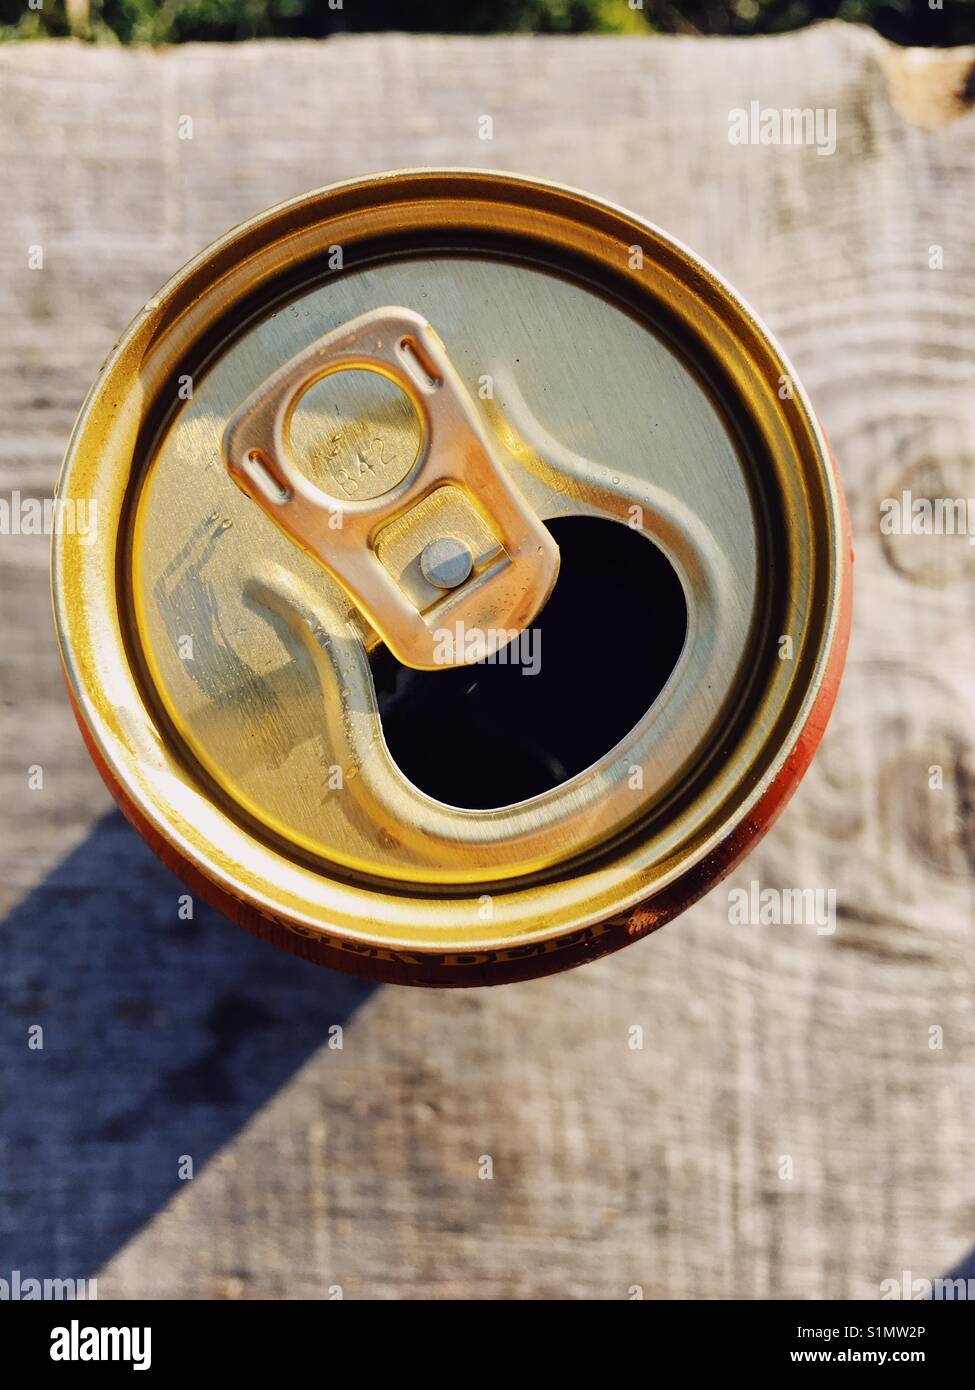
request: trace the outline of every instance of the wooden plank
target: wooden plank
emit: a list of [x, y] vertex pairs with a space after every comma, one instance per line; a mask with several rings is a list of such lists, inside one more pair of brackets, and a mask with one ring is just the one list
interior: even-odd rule
[[[189, 925], [175, 915], [180, 889], [115, 819], [75, 731], [61, 688], [49, 619], [45, 537], [0, 536], [2, 881], [7, 1119], [0, 1265], [43, 1276], [98, 1274], [101, 1296], [345, 1296], [594, 1296], [818, 1297], [875, 1296], [882, 1279], [943, 1274], [975, 1239], [971, 908], [975, 899], [972, 580], [975, 552], [962, 538], [883, 538], [879, 501], [900, 492], [975, 497], [972, 372], [975, 355], [975, 122], [959, 97], [973, 57], [905, 59], [863, 29], [830, 24], [778, 40], [355, 38], [137, 52], [35, 43], [0, 48], [0, 316], [0, 494], [49, 495], [75, 410], [119, 330], [177, 265], [230, 225], [281, 198], [338, 178], [394, 166], [446, 163], [506, 168], [584, 186], [662, 224], [723, 270], [780, 337], [823, 416], [847, 485], [858, 555], [855, 629], [849, 671], [825, 746], [790, 809], [729, 885], [835, 886], [840, 920], [833, 936], [803, 927], [731, 927], [723, 888], [653, 939], [572, 975], [492, 991], [439, 995], [389, 988], [370, 992], [281, 958], [204, 911]], [[837, 149], [729, 145], [729, 111], [750, 105], [836, 109]], [[45, 1052], [25, 1048], [30, 1023], [46, 1026]], [[182, 1154], [196, 1157], [194, 1180], [176, 1178]], [[343, 1050], [327, 1047], [329, 1024], [344, 1026]], [[43, 790], [28, 790], [27, 769], [44, 766]], [[28, 270], [28, 247], [41, 245], [44, 270]], [[644, 1050], [629, 1050], [630, 1025], [644, 1028]], [[493, 140], [477, 138], [483, 114], [493, 116]], [[480, 1156], [493, 1156], [493, 1180], [478, 1177]]]

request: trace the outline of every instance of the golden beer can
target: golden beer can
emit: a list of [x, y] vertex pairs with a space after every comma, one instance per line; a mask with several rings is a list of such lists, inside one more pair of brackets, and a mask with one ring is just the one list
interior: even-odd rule
[[809, 764], [835, 698], [849, 633], [852, 559], [844, 501], [826, 440], [800, 384], [768, 331], [716, 273], [671, 237], [624, 210], [569, 188], [499, 173], [445, 169], [396, 172], [338, 184], [279, 205], [229, 232], [184, 267], [140, 312], [105, 363], [79, 415], [63, 464], [58, 497], [88, 502], [97, 530], [93, 545], [55, 529], [52, 566], [56, 624], [71, 701], [91, 754], [128, 818], [189, 887], [249, 930], [310, 960], [382, 980], [429, 985], [494, 983], [538, 975], [596, 958], [652, 932], [716, 884], [768, 827]]

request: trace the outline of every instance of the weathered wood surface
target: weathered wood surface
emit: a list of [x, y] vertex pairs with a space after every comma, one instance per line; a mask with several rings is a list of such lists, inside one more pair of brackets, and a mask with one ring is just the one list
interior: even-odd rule
[[[874, 1296], [884, 1278], [944, 1274], [975, 1242], [975, 1022], [973, 1016], [975, 550], [962, 539], [883, 539], [878, 500], [897, 491], [975, 497], [975, 121], [959, 99], [972, 54], [915, 65], [862, 30], [832, 25], [786, 38], [750, 41], [367, 38], [153, 52], [90, 50], [68, 43], [0, 48], [0, 494], [50, 495], [72, 418], [104, 355], [133, 313], [181, 262], [231, 224], [286, 196], [341, 177], [396, 166], [452, 162], [520, 170], [589, 188], [659, 222], [720, 267], [783, 341], [827, 424], [848, 490], [858, 554], [855, 632], [846, 683], [820, 758], [778, 826], [730, 884], [835, 886], [839, 928], [731, 927], [723, 887], [662, 933], [614, 958], [562, 977], [490, 991], [437, 994], [356, 985], [275, 954], [210, 913], [179, 924], [176, 884], [110, 810], [62, 695], [49, 618], [45, 538], [0, 536], [0, 762], [4, 1107], [0, 1273], [98, 1277], [101, 1296], [345, 1296], [623, 1296], [636, 1284], [649, 1296]], [[836, 107], [838, 149], [729, 146], [728, 112], [755, 99], [764, 107]], [[45, 1050], [26, 1049], [30, 1024], [44, 1024]], [[344, 1023], [344, 1050], [326, 1046], [330, 1024]], [[195, 1158], [194, 1181], [176, 1179], [182, 1154]], [[478, 139], [479, 115], [493, 115], [494, 140]], [[27, 270], [30, 245], [43, 246], [43, 271]], [[193, 116], [194, 140], [176, 138], [180, 116]], [[30, 765], [44, 766], [43, 790], [28, 790]], [[644, 1051], [627, 1048], [632, 1024], [644, 1028]], [[928, 789], [932, 764], [944, 767], [944, 790]], [[483, 1154], [494, 1157], [494, 1180], [478, 1179]]]

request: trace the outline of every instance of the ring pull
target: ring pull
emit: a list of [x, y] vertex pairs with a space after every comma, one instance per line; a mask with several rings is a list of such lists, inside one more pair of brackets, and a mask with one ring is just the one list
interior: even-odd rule
[[[421, 315], [403, 307], [385, 307], [365, 313], [317, 340], [274, 373], [243, 402], [227, 426], [223, 440], [224, 461], [233, 480], [298, 545], [332, 574], [401, 664], [422, 670], [465, 665], [487, 653], [477, 634], [486, 635], [489, 651], [500, 635], [509, 641], [532, 622], [550, 593], [558, 573], [559, 553], [553, 537], [509, 479], [501, 446], [488, 433], [439, 336]], [[300, 398], [309, 387], [335, 372], [376, 371], [396, 384], [408, 397], [420, 422], [420, 448], [409, 472], [381, 495], [366, 501], [339, 501], [311, 482], [296, 466], [290, 441], [290, 420]], [[467, 632], [474, 640], [443, 642], [441, 635], [449, 621], [451, 632]], [[464, 536], [477, 536], [475, 555]]]

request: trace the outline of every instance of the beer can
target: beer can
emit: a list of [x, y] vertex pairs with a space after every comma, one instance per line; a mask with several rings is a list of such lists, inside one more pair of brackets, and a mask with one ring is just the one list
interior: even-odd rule
[[141, 311], [105, 362], [68, 443], [58, 496], [89, 503], [96, 539], [54, 532], [52, 593], [69, 696], [91, 754], [128, 818], [189, 887], [249, 930], [310, 960], [381, 980], [429, 985], [497, 983], [541, 974], [591, 960], [648, 934], [712, 888], [769, 826], [808, 766], [835, 698], [849, 632], [852, 558], [844, 501], [826, 440], [799, 382], [771, 335], [715, 271], [661, 230], [611, 204], [571, 189], [498, 172], [422, 169], [357, 179], [289, 200], [232, 230], [186, 265]]

